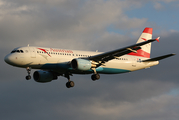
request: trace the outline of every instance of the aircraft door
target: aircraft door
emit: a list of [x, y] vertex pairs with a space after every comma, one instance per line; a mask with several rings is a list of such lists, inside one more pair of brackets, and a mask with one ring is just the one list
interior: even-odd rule
[[36, 52], [34, 47], [29, 47], [31, 58], [36, 58]]

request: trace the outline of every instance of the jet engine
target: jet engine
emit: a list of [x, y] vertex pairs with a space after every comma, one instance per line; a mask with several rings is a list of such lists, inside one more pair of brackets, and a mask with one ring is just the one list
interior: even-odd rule
[[54, 75], [54, 73], [47, 71], [35, 71], [33, 75], [34, 80], [37, 82], [43, 83], [50, 82], [53, 80], [57, 79], [57, 75]]
[[91, 63], [91, 61], [84, 59], [73, 59], [71, 62], [71, 67], [76, 70], [86, 71], [91, 69], [92, 68], [96, 67], [96, 65]]

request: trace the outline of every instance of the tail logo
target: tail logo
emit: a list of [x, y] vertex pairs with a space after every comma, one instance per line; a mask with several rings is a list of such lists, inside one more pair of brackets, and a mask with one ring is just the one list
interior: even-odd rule
[[143, 38], [141, 38], [142, 40], [147, 41], [147, 39]]

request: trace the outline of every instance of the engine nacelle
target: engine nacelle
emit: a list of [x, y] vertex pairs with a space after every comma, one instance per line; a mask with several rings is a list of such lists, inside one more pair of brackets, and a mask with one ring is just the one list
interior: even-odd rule
[[57, 79], [57, 76], [52, 73], [53, 72], [45, 71], [35, 71], [33, 75], [34, 80], [37, 82], [45, 83], [46, 82], [51, 82], [53, 80]]
[[71, 62], [71, 67], [76, 70], [86, 71], [91, 69], [92, 68], [96, 66], [92, 64], [91, 63], [89, 60], [82, 59], [73, 59]]

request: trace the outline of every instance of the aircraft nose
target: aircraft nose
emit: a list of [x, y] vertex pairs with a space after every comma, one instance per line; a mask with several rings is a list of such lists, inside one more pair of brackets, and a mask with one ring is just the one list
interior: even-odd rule
[[13, 64], [13, 59], [11, 55], [6, 55], [4, 59], [5, 62], [11, 65]]
[[9, 64], [10, 61], [9, 56], [10, 55], [6, 55], [4, 59], [5, 62]]

